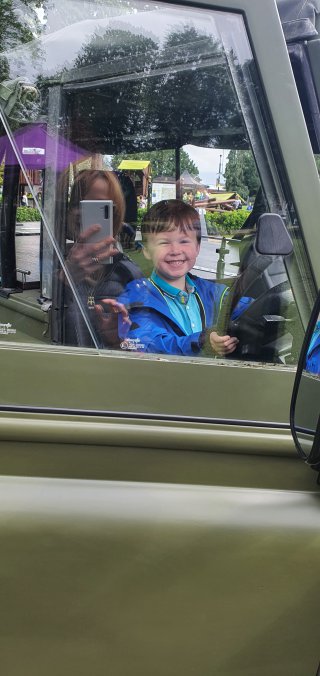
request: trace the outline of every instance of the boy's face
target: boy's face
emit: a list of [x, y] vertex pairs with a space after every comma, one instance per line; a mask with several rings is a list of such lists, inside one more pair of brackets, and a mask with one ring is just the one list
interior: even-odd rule
[[173, 230], [159, 233], [151, 233], [146, 236], [146, 243], [143, 250], [145, 257], [151, 260], [158, 276], [173, 286], [182, 290], [185, 290], [185, 276], [193, 267], [199, 252], [200, 244], [198, 243], [195, 230], [188, 230], [184, 232], [178, 228]]

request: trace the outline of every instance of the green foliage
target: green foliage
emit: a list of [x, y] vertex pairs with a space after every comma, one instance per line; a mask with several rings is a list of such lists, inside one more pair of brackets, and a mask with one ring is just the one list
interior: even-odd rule
[[[32, 30], [33, 26], [30, 25], [30, 16], [28, 10], [28, 2], [25, 0], [19, 3], [15, 0], [3, 0], [0, 4], [0, 49], [2, 53], [17, 46], [22, 42], [28, 42], [34, 38]], [[22, 12], [22, 4], [26, 6]], [[25, 21], [26, 16], [28, 17], [28, 21]]]
[[229, 235], [240, 229], [245, 221], [249, 214], [245, 207], [236, 211], [214, 212], [206, 212], [205, 219], [207, 224], [208, 234], [214, 234], [217, 232], [222, 235]]
[[[106, 137], [106, 118], [108, 122], [108, 145], [105, 149], [106, 154], [112, 154], [119, 148], [126, 147], [128, 152], [135, 152], [137, 144], [142, 147], [141, 143], [150, 120], [149, 109], [149, 102], [152, 97], [152, 78], [134, 78], [123, 83], [122, 79], [111, 78], [111, 82], [107, 87], [107, 95], [99, 96], [94, 92], [81, 98], [81, 113], [78, 118], [78, 129], [85, 129], [81, 136], [89, 134], [101, 137]], [[85, 69], [86, 76], [90, 72], [95, 78], [101, 70], [104, 77], [110, 78], [109, 73], [119, 72], [124, 73], [136, 68], [146, 73], [151, 67], [158, 51], [158, 45], [151, 38], [125, 30], [117, 29], [109, 29], [104, 32], [95, 33], [82, 48], [77, 57], [74, 64], [76, 68], [80, 70]], [[124, 137], [132, 139], [127, 144], [119, 141]]]
[[153, 267], [152, 261], [148, 259], [144, 256], [143, 252], [140, 248], [139, 250], [126, 251], [126, 254], [140, 269], [143, 276], [148, 278], [151, 275]]
[[[102, 97], [89, 92], [81, 100], [77, 122], [80, 146], [81, 139], [94, 137], [104, 142], [104, 153], [113, 156], [112, 168], [117, 168], [122, 158], [152, 159], [153, 175], [171, 175], [175, 173], [174, 150], [162, 150], [164, 145], [172, 149], [178, 147], [182, 148], [189, 143], [200, 143], [200, 137], [194, 133], [202, 129], [201, 144], [211, 147], [226, 147], [225, 129], [240, 129], [238, 136], [232, 136], [232, 142], [241, 146], [245, 142], [239, 107], [232, 86], [219, 41], [213, 39], [204, 31], [198, 31], [186, 22], [166, 34], [164, 41], [159, 43], [141, 34], [121, 29], [111, 29], [88, 36], [88, 41], [79, 52], [74, 64], [85, 77], [102, 75], [106, 81]], [[195, 164], [181, 152], [181, 171], [188, 170], [193, 176], [199, 173]], [[113, 78], [114, 73], [136, 73], [141, 77]], [[158, 157], [149, 155], [158, 147]]]
[[[183, 146], [193, 142], [195, 130], [208, 130], [208, 136], [203, 135], [201, 145], [207, 144], [211, 147], [226, 147], [222, 142], [219, 132], [229, 128], [241, 128], [240, 112], [238, 103], [234, 94], [219, 40], [213, 39], [206, 31], [198, 30], [188, 23], [182, 23], [167, 34], [164, 42], [161, 57], [166, 60], [166, 65], [172, 65], [172, 73], [161, 83], [158, 92], [160, 104], [159, 118], [165, 123], [168, 135], [173, 133], [179, 140], [179, 145]], [[174, 69], [175, 63], [191, 64], [191, 67], [184, 70]], [[155, 86], [152, 99], [154, 107], [159, 105], [156, 99], [157, 89]], [[241, 143], [242, 139], [236, 139]], [[225, 144], [225, 135], [223, 140]]]
[[34, 208], [28, 207], [24, 207], [20, 206], [22, 207], [17, 207], [16, 221], [18, 222], [31, 221], [40, 221], [40, 214], [38, 210]]
[[[0, 5], [0, 51], [2, 55], [13, 49], [23, 43], [27, 43], [33, 40], [35, 35], [39, 30], [40, 25], [38, 17], [35, 11], [35, 7], [39, 7], [41, 4], [40, 0], [1, 0]], [[9, 77], [9, 68], [7, 60], [3, 55], [0, 59], [0, 82]]]
[[256, 194], [260, 185], [260, 181], [252, 153], [250, 150], [231, 150], [229, 153], [224, 175], [226, 180], [226, 189], [229, 193], [234, 191], [240, 194], [243, 199], [247, 199], [248, 196]]
[[145, 213], [147, 212], [147, 208], [142, 208], [138, 207], [137, 214], [137, 223], [138, 227], [141, 226], [141, 222]]
[[130, 31], [124, 31], [120, 29], [108, 29], [104, 34], [94, 34], [90, 41], [82, 49], [75, 62], [77, 68], [87, 67], [98, 63], [109, 62], [114, 59], [119, 59], [141, 57], [143, 54], [151, 56], [152, 53], [157, 51], [157, 44], [150, 38], [146, 38], [140, 35], [135, 35]]
[[[152, 173], [153, 177], [162, 175], [167, 176], [175, 176], [175, 150], [170, 150], [148, 151], [133, 154], [121, 153], [112, 157], [111, 164], [113, 169], [118, 169], [119, 164], [123, 159], [134, 160], [150, 160], [152, 168]], [[192, 176], [199, 177], [199, 170], [193, 161], [189, 156], [187, 152], [181, 149], [180, 154], [180, 170], [182, 174], [186, 169]]]

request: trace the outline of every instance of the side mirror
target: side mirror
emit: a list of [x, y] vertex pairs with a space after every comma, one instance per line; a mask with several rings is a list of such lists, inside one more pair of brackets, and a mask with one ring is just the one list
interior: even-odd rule
[[315, 470], [320, 471], [320, 294], [319, 294], [312, 313], [301, 352], [292, 397], [290, 415], [290, 426], [297, 450], [301, 458]]

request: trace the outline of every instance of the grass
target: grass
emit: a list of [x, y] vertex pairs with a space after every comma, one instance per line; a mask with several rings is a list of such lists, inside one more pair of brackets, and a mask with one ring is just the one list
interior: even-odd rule
[[151, 261], [146, 259], [142, 251], [143, 250], [124, 250], [124, 252], [140, 269], [144, 277], [150, 277], [153, 267]]

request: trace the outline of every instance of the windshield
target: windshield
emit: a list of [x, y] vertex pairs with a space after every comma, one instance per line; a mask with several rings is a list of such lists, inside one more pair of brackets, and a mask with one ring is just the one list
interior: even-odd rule
[[[56, 344], [139, 351], [135, 333], [128, 341], [128, 328], [137, 321], [130, 314], [131, 298], [126, 295], [127, 283], [152, 276], [154, 267], [141, 226], [149, 207], [166, 199], [175, 199], [191, 205], [198, 212], [203, 244], [186, 272], [227, 288], [231, 306], [221, 315], [206, 314], [223, 335], [235, 334], [238, 358], [294, 363], [301, 339], [301, 327], [288, 277], [287, 260], [274, 254], [256, 261], [254, 241], [259, 215], [268, 212], [280, 214], [294, 244], [294, 264], [311, 298], [313, 292], [294, 208], [242, 15], [238, 14], [154, 3], [86, 2], [81, 0], [53, 1], [46, 10], [28, 14], [28, 30], [15, 45], [10, 42], [1, 57], [2, 87], [0, 91], [2, 134], [0, 141], [3, 172], [2, 246], [1, 265], [3, 293], [11, 300], [15, 289], [35, 289], [36, 302], [50, 311], [48, 337]], [[245, 327], [234, 324], [234, 310], [241, 296], [247, 300]], [[34, 244], [34, 266], [30, 264], [31, 238], [27, 247], [24, 234], [30, 226]], [[104, 200], [104, 216], [100, 218], [93, 203]], [[209, 356], [211, 348], [201, 345], [199, 356]], [[192, 310], [202, 331], [206, 328], [196, 310]], [[33, 226], [26, 225], [30, 209], [34, 209]], [[265, 345], [262, 352], [255, 348], [262, 335]], [[250, 324], [254, 323], [254, 342], [248, 335]], [[179, 330], [186, 331], [184, 320], [178, 321]], [[216, 350], [215, 357], [227, 356]], [[127, 327], [118, 328], [121, 319]]]

